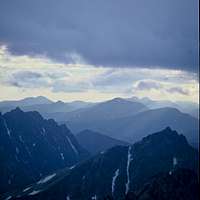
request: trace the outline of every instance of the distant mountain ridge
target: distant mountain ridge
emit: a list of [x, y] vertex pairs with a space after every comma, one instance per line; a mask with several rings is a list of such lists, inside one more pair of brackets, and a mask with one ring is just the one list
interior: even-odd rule
[[39, 179], [40, 177], [53, 171], [67, 166], [69, 167], [88, 157], [88, 153], [78, 143], [76, 139], [65, 125], [59, 125], [53, 120], [46, 120], [37, 112], [24, 112], [19, 108], [16, 109], [2, 115], [0, 113], [0, 177], [1, 175], [0, 184], [0, 193], [7, 191], [13, 188], [17, 188], [24, 185]]
[[[93, 103], [80, 101], [65, 102], [61, 101], [57, 101], [55, 102], [50, 100], [45, 97], [41, 96], [37, 96], [39, 97], [29, 97], [21, 100], [5, 101], [0, 102], [0, 111], [4, 113], [12, 110], [16, 108], [16, 107], [20, 107], [23, 111], [39, 111], [42, 116], [47, 118], [51, 118], [51, 113], [60, 113], [61, 115], [66, 112], [69, 112], [74, 110], [79, 109], [83, 107], [87, 107], [91, 105], [93, 105]], [[52, 115], [53, 117], [55, 116], [53, 115]]]
[[89, 152], [93, 155], [97, 154], [98, 153], [103, 152], [112, 147], [119, 145], [129, 145], [129, 143], [109, 137], [100, 133], [92, 131], [93, 130], [84, 130], [76, 134], [76, 136], [77, 140], [82, 147], [83, 147]]
[[[167, 108], [162, 108], [149, 110], [138, 113], [134, 115], [116, 119], [96, 120], [95, 118], [88, 120], [70, 120], [66, 122], [67, 126], [75, 133], [76, 133], [84, 129], [90, 129], [95, 131], [104, 133], [104, 134], [113, 138], [130, 142], [135, 142], [139, 140], [143, 137], [153, 132], [159, 131], [167, 126], [169, 126], [186, 136], [190, 144], [198, 148], [198, 137], [199, 123], [198, 119], [193, 117], [188, 114], [183, 113], [178, 110], [174, 108], [169, 108], [165, 107]], [[87, 116], [84, 117], [87, 118]]]
[[177, 109], [184, 113], [187, 113], [196, 118], [199, 118], [199, 105], [197, 103], [184, 101], [177, 101], [173, 102], [168, 100], [163, 100], [157, 101], [159, 100], [153, 100], [147, 97], [142, 98], [132, 97], [131, 98], [127, 98], [127, 100], [135, 102], [139, 102], [142, 103], [150, 109], [154, 109], [166, 107], [176, 108]]
[[62, 118], [58, 118], [57, 121], [85, 121], [85, 122], [89, 121], [108, 120], [126, 117], [132, 115], [139, 113], [148, 109], [146, 106], [141, 103], [128, 101], [121, 98], [116, 98], [114, 99], [96, 104], [95, 105], [88, 108], [84, 108], [82, 109], [69, 112], [62, 116]]
[[[161, 173], [168, 173], [169, 175], [175, 173], [175, 169], [183, 168], [198, 171], [198, 152], [189, 145], [185, 137], [172, 130], [169, 127], [161, 131], [150, 135], [144, 138], [140, 141], [130, 146], [117, 146], [95, 156], [88, 160], [73, 167], [73, 168], [64, 170], [61, 174], [57, 173], [51, 180], [40, 184], [32, 184], [27, 190], [25, 189], [20, 192], [7, 194], [10, 199], [15, 199], [15, 197], [19, 195], [19, 199], [38, 199], [36, 200], [44, 199], [53, 200], [57, 199], [62, 200], [66, 199], [75, 200], [83, 200], [102, 199], [107, 195], [112, 196], [115, 200], [124, 199], [127, 194], [132, 191], [134, 192], [138, 191], [155, 176]], [[145, 192], [148, 192], [148, 187]]]
[[13, 108], [27, 106], [32, 106], [38, 104], [50, 104], [54, 102], [52, 101], [47, 98], [42, 96], [37, 96], [39, 97], [29, 97], [24, 99], [18, 100], [13, 100], [1, 101], [0, 104], [1, 113], [2, 111], [6, 112], [12, 110]]

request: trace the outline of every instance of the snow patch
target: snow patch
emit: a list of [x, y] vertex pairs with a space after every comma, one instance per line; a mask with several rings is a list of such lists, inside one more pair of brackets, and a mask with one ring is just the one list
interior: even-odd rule
[[10, 200], [12, 197], [13, 196], [9, 196], [4, 200]]
[[30, 187], [28, 187], [24, 189], [23, 192], [25, 192], [29, 190], [30, 189], [32, 188]]
[[11, 136], [10, 131], [5, 120], [4, 119], [4, 123], [8, 136], [10, 137]]
[[19, 154], [19, 150], [17, 146], [16, 149], [16, 153]]
[[67, 195], [66, 200], [70, 200], [70, 196], [68, 196]]
[[41, 192], [43, 190], [33, 190], [32, 192], [27, 195], [35, 195]]
[[127, 178], [126, 189], [125, 193], [127, 194], [129, 190], [130, 182], [130, 172], [129, 174], [130, 163], [132, 160], [131, 150], [131, 146], [130, 145], [128, 149], [127, 164], [127, 171], [126, 169], [127, 173]]
[[44, 178], [37, 182], [37, 184], [42, 184], [47, 182], [52, 179], [52, 178], [56, 176], [56, 173], [55, 173], [53, 174], [52, 174]]
[[114, 194], [115, 185], [117, 177], [119, 176], [119, 170], [118, 168], [115, 172], [115, 173], [112, 179], [112, 194]]
[[45, 128], [42, 128], [42, 130], [41, 134], [44, 136], [46, 133], [46, 132]]
[[92, 199], [93, 200], [97, 200], [97, 196], [96, 195], [92, 196], [91, 200]]
[[60, 153], [62, 160], [65, 160], [64, 155], [63, 153]]
[[24, 143], [24, 141], [21, 135], [19, 135], [19, 138], [20, 142]]
[[77, 166], [75, 165], [74, 165], [69, 168], [69, 169], [73, 169]]
[[178, 161], [176, 157], [173, 157], [173, 167], [175, 167], [178, 163]]
[[71, 147], [75, 153], [76, 154], [78, 155], [79, 153], [73, 144], [68, 136], [66, 136], [67, 139]]

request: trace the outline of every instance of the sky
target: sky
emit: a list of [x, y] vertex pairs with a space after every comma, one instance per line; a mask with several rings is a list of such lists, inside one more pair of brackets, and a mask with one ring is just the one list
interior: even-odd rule
[[25, 97], [42, 95], [54, 100], [72, 101], [73, 100], [100, 101], [118, 97], [147, 97], [158, 100], [187, 101], [198, 102], [199, 85], [198, 72], [198, 0], [123, 0], [86, 0], [82, 1], [72, 0], [45, 0], [41, 1], [21, 0], [17, 1], [7, 0], [0, 0], [0, 100], [13, 99], [20, 99]]

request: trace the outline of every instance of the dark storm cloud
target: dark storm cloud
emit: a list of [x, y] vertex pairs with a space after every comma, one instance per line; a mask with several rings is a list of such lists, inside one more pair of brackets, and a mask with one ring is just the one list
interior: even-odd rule
[[156, 66], [180, 69], [192, 71], [197, 71], [198, 41], [198, 5], [197, 0], [125, 0], [107, 0], [97, 1], [57, 0], [21, 0], [19, 1], [5, 0], [0, 1], [0, 42], [7, 44], [11, 52], [17, 54], [45, 54], [51, 58], [67, 62], [71, 62], [70, 57], [67, 55], [72, 53], [81, 55], [87, 62], [95, 65], [112, 66], [132, 66], [147, 67]]

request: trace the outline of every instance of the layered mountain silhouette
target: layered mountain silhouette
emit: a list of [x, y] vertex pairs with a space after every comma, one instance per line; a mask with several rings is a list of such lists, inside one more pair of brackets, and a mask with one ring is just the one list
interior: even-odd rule
[[119, 140], [115, 139], [97, 132], [91, 131], [93, 130], [87, 130], [87, 129], [80, 132], [76, 135], [77, 140], [81, 146], [85, 148], [91, 155], [94, 155], [98, 153], [103, 152], [110, 148], [114, 146], [121, 145], [128, 145], [129, 143]]
[[26, 107], [26, 106], [30, 107], [36, 105], [45, 105], [53, 103], [52, 101], [47, 98], [42, 96], [37, 96], [39, 97], [30, 97], [20, 100], [12, 100], [8, 101], [10, 100], [0, 102], [0, 111], [2, 112], [6, 112], [11, 111], [11, 110], [16, 108], [17, 107]]
[[168, 100], [153, 100], [147, 97], [142, 98], [134, 97], [130, 97], [132, 98], [128, 98], [127, 100], [135, 102], [139, 102], [145, 105], [150, 109], [155, 109], [159, 108], [168, 107], [175, 108], [181, 111], [182, 112], [187, 113], [196, 118], [199, 118], [199, 105], [197, 103], [184, 101], [177, 101], [173, 102]]
[[139, 140], [143, 137], [153, 132], [159, 131], [167, 126], [169, 126], [176, 130], [180, 133], [186, 136], [190, 144], [198, 148], [198, 137], [199, 123], [198, 119], [193, 117], [188, 114], [183, 113], [176, 109], [167, 107], [166, 108], [162, 108], [150, 110], [143, 111], [133, 115], [121, 118], [109, 119], [104, 120], [102, 119], [96, 119], [94, 115], [91, 117], [87, 115], [83, 115], [86, 117], [79, 118], [72, 120], [68, 120], [66, 123], [69, 127], [74, 133], [78, 132], [84, 129], [90, 129], [95, 131], [104, 133], [106, 135], [120, 140], [124, 140], [128, 142], [135, 142]]
[[147, 110], [147, 107], [141, 103], [128, 101], [121, 98], [116, 98], [111, 100], [100, 103], [88, 108], [82, 109], [72, 112], [66, 113], [66, 114], [62, 119], [58, 119], [58, 121], [85, 121], [87, 122], [93, 120], [91, 121], [104, 120], [108, 120], [126, 117], [132, 115], [136, 114], [142, 111]]
[[[198, 167], [198, 152], [189, 145], [185, 137], [172, 130], [168, 127], [162, 131], [150, 135], [144, 138], [140, 141], [130, 146], [117, 146], [97, 155], [90, 159], [72, 167], [58, 172], [53, 176], [52, 174], [42, 179], [38, 182], [24, 188], [20, 191], [7, 194], [2, 198], [17, 199], [43, 199], [52, 200], [61, 199], [59, 200], [69, 199], [74, 200], [103, 199], [109, 196], [116, 200], [125, 198], [133, 192], [138, 195], [137, 191], [140, 191], [140, 199], [147, 199], [148, 195], [153, 195], [160, 198], [159, 193], [162, 193], [162, 189], [166, 193], [175, 191], [177, 194], [166, 194], [165, 198], [172, 196], [177, 196], [178, 192], [185, 191], [188, 195], [189, 185], [197, 179], [193, 179], [191, 173], [183, 172], [184, 176], [180, 175], [183, 174], [175, 171], [179, 169], [185, 169], [197, 171]], [[152, 179], [151, 179], [157, 175], [159, 179]], [[166, 174], [164, 175], [158, 176], [158, 174]], [[187, 187], [187, 191], [183, 189]], [[194, 188], [190, 191], [194, 191]], [[162, 184], [158, 186], [157, 184]]]
[[65, 114], [66, 112], [70, 112], [81, 108], [88, 107], [93, 105], [93, 103], [86, 102], [80, 101], [76, 101], [65, 103], [67, 102], [60, 101], [54, 102], [42, 96], [37, 96], [39, 97], [29, 97], [21, 100], [9, 101], [4, 101], [0, 102], [0, 111], [3, 113], [10, 111], [13, 109], [17, 108], [15, 107], [19, 107], [24, 111], [36, 111], [40, 112], [41, 115], [46, 118], [55, 118], [55, 120], [57, 116], [61, 116]]
[[15, 101], [10, 101], [0, 102], [0, 110], [5, 111], [3, 105], [10, 105], [9, 109], [13, 108], [12, 104], [17, 105], [21, 105], [22, 110], [27, 111], [39, 111], [43, 117], [55, 119], [59, 124], [66, 123], [69, 128], [75, 133], [77, 133], [85, 129], [90, 129], [116, 139], [123, 140], [130, 142], [135, 142], [145, 136], [152, 132], [158, 131], [167, 126], [169, 126], [186, 136], [190, 144], [198, 148], [198, 139], [199, 123], [198, 119], [187, 114], [193, 111], [198, 113], [198, 105], [194, 103], [188, 102], [155, 101], [148, 98], [144, 98], [140, 99], [135, 97], [127, 99], [117, 98], [107, 101], [99, 103], [90, 103], [81, 101], [77, 101], [66, 103], [61, 101], [53, 102], [43, 97], [31, 97], [23, 100]]
[[86, 158], [88, 155], [87, 151], [82, 148], [78, 143], [76, 139], [65, 125], [59, 125], [53, 120], [46, 120], [37, 112], [24, 112], [19, 108], [16, 109], [4, 114], [5, 115], [0, 114], [0, 190], [0, 194], [13, 188], [18, 188], [24, 185], [38, 180], [42, 176], [46, 175], [58, 169], [69, 167]]

